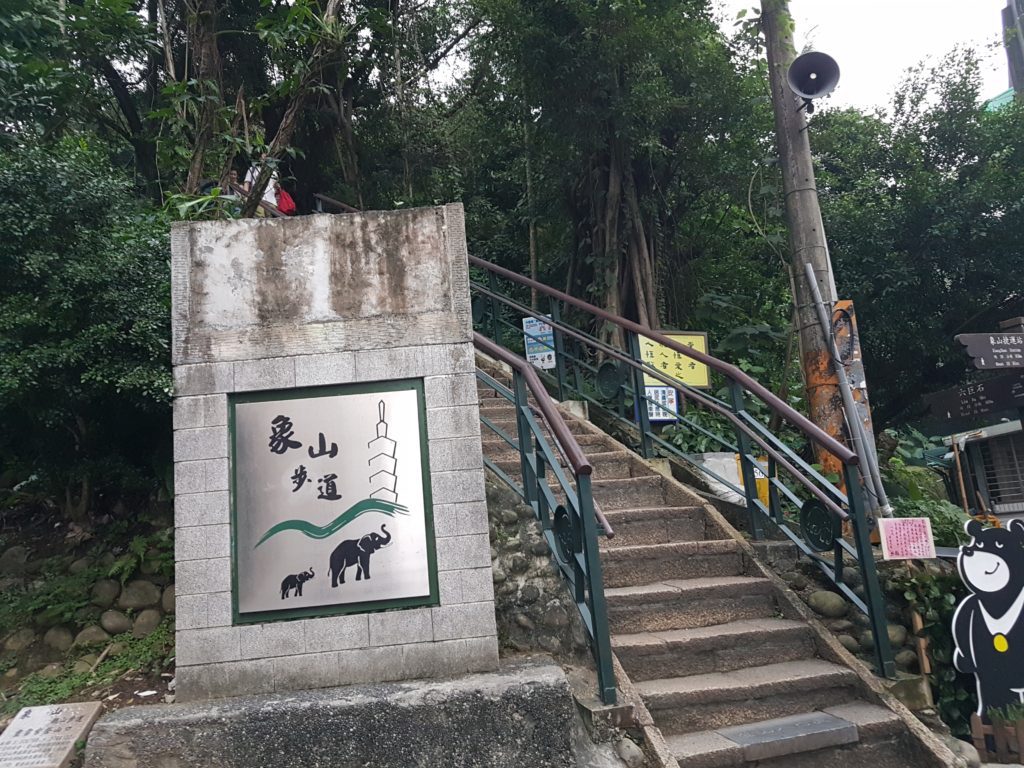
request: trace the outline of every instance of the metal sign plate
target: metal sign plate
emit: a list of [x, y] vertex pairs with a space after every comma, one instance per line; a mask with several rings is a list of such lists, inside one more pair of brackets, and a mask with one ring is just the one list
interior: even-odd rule
[[525, 317], [522, 321], [524, 336], [524, 342], [527, 360], [538, 369], [552, 369], [556, 367], [554, 335], [552, 326], [543, 320], [535, 317]]
[[[683, 354], [670, 349], [651, 339], [641, 336], [639, 340], [643, 362], [665, 374], [685, 384], [695, 387], [705, 388], [710, 386], [710, 372], [707, 366]], [[662, 331], [663, 335], [678, 343], [704, 353], [708, 351], [707, 332]], [[665, 382], [649, 374], [645, 374], [645, 384], [649, 386], [665, 386]]]
[[436, 580], [422, 385], [418, 380], [239, 395], [231, 399], [233, 504], [234, 584], [237, 618], [241, 621], [436, 603]]
[[1008, 373], [1003, 375], [994, 377], [987, 380], [942, 391], [925, 397], [924, 401], [931, 406], [931, 414], [950, 421], [959, 418], [978, 417], [1024, 407], [1024, 372]]
[[1024, 368], [1024, 334], [1004, 331], [994, 333], [960, 334], [954, 338], [964, 346], [976, 369], [993, 369]]

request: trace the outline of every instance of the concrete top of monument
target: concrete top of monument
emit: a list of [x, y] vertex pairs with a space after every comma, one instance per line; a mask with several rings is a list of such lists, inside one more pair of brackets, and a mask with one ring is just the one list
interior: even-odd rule
[[255, 219], [177, 223], [172, 229], [172, 281], [173, 359], [175, 364], [214, 362], [399, 346], [466, 342], [471, 339], [471, 318], [463, 212], [461, 203], [437, 207], [340, 215], [314, 215], [283, 219]]

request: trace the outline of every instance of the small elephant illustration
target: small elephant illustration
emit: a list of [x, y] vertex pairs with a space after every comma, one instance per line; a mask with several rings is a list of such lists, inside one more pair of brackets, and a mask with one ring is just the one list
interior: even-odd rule
[[314, 571], [312, 566], [309, 570], [296, 574], [289, 575], [285, 577], [281, 584], [281, 600], [288, 598], [291, 590], [295, 591], [294, 596], [302, 596], [303, 584], [314, 577]]
[[357, 540], [344, 540], [335, 548], [330, 557], [330, 567], [329, 574], [332, 580], [332, 588], [345, 583], [344, 577], [345, 569], [350, 566], [357, 565], [355, 580], [370, 579], [369, 563], [371, 554], [377, 550], [391, 543], [391, 535], [383, 523], [381, 529], [383, 536], [375, 532], [367, 534]]

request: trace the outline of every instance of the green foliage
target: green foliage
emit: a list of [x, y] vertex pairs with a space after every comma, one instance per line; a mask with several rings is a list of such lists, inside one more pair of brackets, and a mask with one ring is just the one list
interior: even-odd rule
[[952, 338], [958, 333], [992, 330], [999, 320], [1020, 313], [1023, 300], [1016, 277], [1024, 273], [1024, 208], [1019, 191], [1024, 183], [1024, 147], [1018, 139], [1024, 129], [1024, 105], [1016, 102], [996, 111], [987, 111], [979, 98], [978, 60], [971, 51], [957, 51], [933, 68], [912, 71], [887, 112], [870, 116], [853, 110], [826, 112], [812, 122], [812, 144], [820, 157], [819, 189], [838, 283], [856, 303], [876, 423], [883, 426], [918, 403], [921, 395], [959, 383], [971, 362]]
[[905, 426], [898, 430], [889, 429], [885, 432], [897, 441], [895, 451], [904, 462], [925, 463], [928, 452], [942, 445], [940, 438], [927, 436], [919, 430], [911, 426]]
[[1012, 704], [1002, 708], [992, 707], [987, 709], [986, 713], [993, 722], [1008, 723], [1015, 723], [1024, 719], [1024, 705], [1016, 704]]
[[[685, 415], [686, 421], [667, 425], [663, 428], [661, 436], [685, 454], [716, 452], [725, 450], [720, 439], [712, 436], [717, 436], [731, 443], [735, 441], [733, 426], [728, 420], [716, 413], [703, 409], [694, 409]], [[702, 432], [694, 426], [708, 431], [711, 435]]]
[[153, 492], [152, 468], [155, 456], [169, 455], [169, 287], [167, 218], [138, 204], [128, 179], [111, 168], [104, 152], [81, 141], [45, 148], [19, 147], [0, 154], [0, 338], [0, 459], [23, 478], [35, 478], [22, 490], [47, 492], [69, 514], [80, 518], [100, 495], [112, 503], [125, 492]]
[[945, 500], [900, 498], [891, 499], [895, 517], [926, 517], [930, 520], [934, 539], [937, 546], [956, 547], [970, 538], [964, 533], [964, 524], [970, 519], [960, 508]]
[[908, 602], [923, 618], [923, 627], [919, 635], [926, 637], [933, 670], [929, 677], [940, 716], [956, 736], [963, 737], [969, 734], [969, 717], [975, 707], [973, 677], [957, 672], [952, 663], [955, 646], [952, 634], [952, 621], [956, 606], [966, 595], [966, 590], [955, 569], [939, 573], [928, 570], [909, 573], [896, 580], [896, 585]]
[[0, 17], [0, 117], [0, 142], [11, 142], [17, 134], [39, 135], [45, 132], [62, 106], [61, 102], [77, 79], [74, 68], [58, 54], [63, 47], [59, 15], [56, 3], [46, 0], [4, 0]]
[[97, 566], [74, 574], [68, 572], [66, 559], [51, 559], [41, 575], [32, 581], [24, 591], [8, 590], [0, 594], [0, 635], [31, 623], [38, 618], [51, 624], [74, 623], [76, 612], [90, 605], [92, 587], [96, 580], [104, 575]]
[[118, 635], [110, 641], [122, 644], [120, 652], [102, 661], [93, 673], [72, 671], [70, 663], [62, 674], [51, 678], [36, 673], [25, 678], [16, 695], [4, 701], [0, 709], [0, 714], [5, 715], [13, 714], [23, 707], [45, 705], [65, 701], [85, 688], [111, 684], [124, 674], [132, 670], [146, 674], [155, 674], [163, 671], [169, 667], [174, 653], [174, 636], [171, 619], [167, 618], [155, 631], [145, 638], [134, 638], [129, 634]]
[[119, 580], [123, 584], [142, 570], [144, 565], [153, 573], [157, 573], [169, 578], [173, 578], [174, 568], [174, 527], [168, 527], [146, 536], [134, 536], [129, 544], [126, 553], [119, 557], [109, 569], [108, 577]]

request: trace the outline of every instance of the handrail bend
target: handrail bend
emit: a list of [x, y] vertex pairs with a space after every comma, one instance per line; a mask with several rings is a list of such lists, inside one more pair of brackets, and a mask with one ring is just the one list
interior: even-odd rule
[[490, 357], [497, 359], [515, 369], [526, 381], [530, 390], [537, 399], [538, 405], [548, 424], [563, 447], [567, 458], [576, 474], [592, 475], [593, 468], [566, 424], [562, 416], [550, 402], [550, 396], [535, 371], [534, 367], [522, 359], [496, 344], [478, 332], [474, 332], [474, 345]]
[[836, 456], [844, 465], [857, 466], [860, 458], [852, 451], [783, 401], [757, 381], [733, 365], [679, 343], [658, 332], [634, 322], [614, 315], [596, 306], [558, 290], [476, 257], [469, 256], [469, 264], [483, 268], [503, 277], [591, 313], [600, 319], [637, 334], [651, 339], [674, 351], [701, 362], [710, 368], [742, 384], [747, 390], [761, 398], [771, 409], [777, 412], [806, 436]]
[[[478, 332], [474, 332], [474, 346], [489, 356], [508, 365], [521, 375], [537, 401], [538, 407], [551, 430], [560, 444], [575, 474], [588, 476], [592, 475], [593, 468], [565, 421], [562, 415], [552, 404], [548, 393], [532, 365], [521, 358], [496, 344]], [[611, 525], [603, 513], [595, 506], [595, 515], [603, 530], [606, 537], [611, 538], [615, 535]]]
[[[261, 199], [258, 206], [274, 218], [289, 218], [286, 214], [281, 211], [276, 206], [266, 202]], [[247, 199], [249, 194], [247, 190], [239, 184], [228, 181], [227, 183], [229, 188], [243, 199]]]
[[357, 213], [361, 212], [359, 209], [320, 193], [314, 193], [313, 196], [319, 203], [325, 203], [336, 207], [347, 213]]

